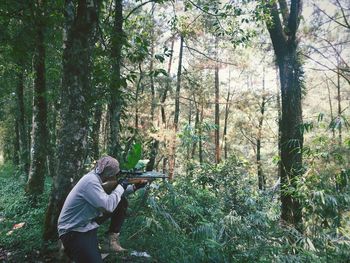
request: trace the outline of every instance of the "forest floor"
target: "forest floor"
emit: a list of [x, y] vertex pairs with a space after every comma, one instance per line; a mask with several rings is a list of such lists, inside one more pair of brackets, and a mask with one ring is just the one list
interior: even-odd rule
[[[58, 252], [48, 251], [44, 252], [34, 251], [30, 254], [24, 255], [20, 252], [12, 251], [4, 250], [6, 249], [0, 247], [0, 262], [6, 263], [9, 262], [30, 262], [41, 263], [58, 262], [58, 258], [60, 262], [69, 262], [68, 258], [62, 259]], [[139, 254], [135, 255], [134, 251], [128, 251], [128, 252], [117, 254], [113, 253], [109, 253], [108, 256], [104, 257], [103, 262], [108, 263], [122, 262], [123, 263], [152, 263], [159, 261], [152, 259], [152, 257], [144, 256], [147, 255], [143, 252], [139, 252]]]

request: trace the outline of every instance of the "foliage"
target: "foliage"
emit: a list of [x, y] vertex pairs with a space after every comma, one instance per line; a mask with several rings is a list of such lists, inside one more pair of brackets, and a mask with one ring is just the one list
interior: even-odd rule
[[[147, 251], [157, 262], [320, 262], [327, 262], [331, 259], [344, 263], [349, 256], [349, 234], [346, 230], [346, 212], [340, 228], [335, 227], [335, 216], [339, 210], [349, 210], [348, 189], [337, 196], [332, 196], [331, 191], [323, 191], [309, 186], [320, 184], [320, 189], [325, 189], [326, 180], [317, 180], [309, 171], [306, 182], [300, 188], [305, 201], [305, 221], [306, 230], [303, 235], [291, 227], [283, 225], [279, 222], [279, 203], [276, 191], [256, 191], [256, 178], [250, 173], [248, 163], [235, 156], [217, 166], [209, 164], [194, 166], [191, 172], [185, 176], [178, 176], [173, 183], [156, 181], [144, 190], [139, 190], [130, 200], [128, 216], [122, 231], [122, 244], [132, 250]], [[0, 246], [8, 251], [17, 251], [11, 258], [43, 258], [43, 244], [40, 240], [44, 208], [48, 198], [49, 181], [47, 181], [45, 194], [41, 197], [36, 207], [30, 209], [30, 202], [23, 191], [24, 179], [21, 174], [15, 172], [14, 167], [8, 164], [1, 167], [0, 177], [1, 189], [1, 227]], [[14, 224], [25, 222], [24, 227], [13, 230]], [[112, 262], [116, 258], [111, 256], [108, 262]], [[328, 227], [324, 225], [325, 218], [328, 222]], [[13, 233], [7, 235], [12, 229]]]
[[300, 186], [297, 192], [300, 199], [303, 203], [303, 208], [305, 232], [309, 237], [315, 241], [314, 246], [326, 259], [331, 260], [335, 257], [349, 258], [348, 252], [342, 249], [350, 246], [350, 240], [349, 236], [350, 230], [349, 220], [350, 200], [350, 148], [347, 144], [343, 145], [334, 144], [334, 139], [322, 134], [314, 137], [312, 143], [305, 147], [304, 156], [306, 160], [305, 175], [303, 181], [299, 182]]
[[131, 149], [129, 151], [126, 159], [124, 163], [121, 165], [122, 169], [130, 170], [134, 168], [141, 158], [142, 152], [141, 143], [136, 143], [134, 144], [133, 144]]
[[[222, 165], [216, 166], [206, 164], [193, 170], [191, 174], [185, 177], [178, 177], [172, 185], [165, 182], [151, 185], [149, 190], [139, 193], [135, 198], [131, 200], [130, 217], [126, 222], [122, 235], [122, 241], [128, 246], [139, 251], [147, 251], [160, 262], [309, 262], [327, 262], [331, 259], [337, 262], [346, 262], [346, 258], [350, 256], [348, 252], [349, 245], [344, 237], [336, 242], [330, 234], [324, 231], [322, 235], [312, 236], [307, 232], [303, 235], [291, 227], [279, 224], [279, 206], [278, 197], [274, 191], [259, 192], [255, 190], [253, 178], [247, 171], [247, 164], [234, 157]], [[319, 207], [320, 211], [325, 208]]]
[[9, 257], [10, 262], [21, 262], [25, 261], [30, 262], [37, 258], [43, 258], [43, 244], [41, 239], [44, 216], [49, 196], [49, 192], [51, 184], [50, 177], [45, 184], [45, 192], [33, 206], [33, 201], [29, 200], [25, 194], [24, 187], [26, 182], [25, 178], [21, 172], [15, 170], [14, 166], [10, 164], [6, 164], [0, 167], [0, 230], [0, 247], [11, 253]]

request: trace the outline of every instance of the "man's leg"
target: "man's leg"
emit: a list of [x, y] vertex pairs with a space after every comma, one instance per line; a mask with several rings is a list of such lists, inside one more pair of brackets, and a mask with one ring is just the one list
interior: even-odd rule
[[121, 247], [119, 240], [119, 234], [121, 230], [122, 225], [125, 219], [128, 205], [128, 200], [124, 197], [122, 197], [117, 207], [113, 212], [114, 213], [107, 213], [103, 215], [103, 216], [96, 219], [96, 223], [100, 224], [104, 223], [109, 218], [111, 218], [110, 224], [107, 235], [108, 235], [107, 240], [106, 239], [107, 244], [104, 245], [104, 250], [112, 252], [120, 252], [125, 251], [125, 249]]
[[111, 219], [110, 226], [108, 231], [111, 233], [120, 233], [122, 225], [126, 217], [127, 207], [128, 209], [128, 202], [127, 200], [123, 195], [117, 207], [113, 212], [111, 215]]
[[100, 225], [102, 224], [110, 218], [111, 220], [108, 232], [113, 233], [120, 233], [121, 228], [126, 216], [127, 209], [128, 205], [128, 203], [127, 199], [123, 196], [122, 197], [116, 208], [113, 212], [114, 213], [104, 213], [103, 216], [96, 218], [95, 221]]
[[62, 236], [61, 238], [65, 251], [70, 258], [77, 263], [102, 263], [101, 255], [98, 249], [97, 234], [97, 229], [86, 232], [70, 232]]

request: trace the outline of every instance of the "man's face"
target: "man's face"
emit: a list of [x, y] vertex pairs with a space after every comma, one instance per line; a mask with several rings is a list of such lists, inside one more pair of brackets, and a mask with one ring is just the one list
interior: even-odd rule
[[120, 169], [115, 176], [107, 176], [109, 177], [102, 175], [100, 177], [102, 181], [102, 183], [104, 183], [110, 181], [116, 181], [118, 177], [119, 173], [120, 175]]

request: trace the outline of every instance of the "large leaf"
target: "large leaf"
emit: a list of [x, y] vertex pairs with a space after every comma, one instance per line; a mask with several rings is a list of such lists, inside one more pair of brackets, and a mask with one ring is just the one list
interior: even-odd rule
[[127, 156], [126, 161], [122, 166], [123, 169], [130, 170], [134, 168], [136, 168], [135, 167], [140, 159], [141, 159], [142, 150], [141, 143], [135, 143], [130, 149]]

